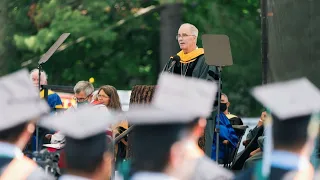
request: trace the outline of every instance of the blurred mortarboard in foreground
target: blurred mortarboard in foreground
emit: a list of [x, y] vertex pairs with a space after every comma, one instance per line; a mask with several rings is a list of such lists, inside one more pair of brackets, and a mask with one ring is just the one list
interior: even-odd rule
[[110, 111], [106, 111], [98, 108], [94, 108], [94, 106], [89, 105], [80, 107], [73, 111], [66, 111], [65, 113], [59, 114], [55, 116], [49, 116], [40, 120], [39, 125], [46, 128], [60, 131], [62, 134], [68, 137], [81, 140], [89, 137], [94, 136], [100, 133], [106, 132], [107, 128], [111, 126], [116, 120], [116, 116], [111, 113]]
[[[265, 85], [254, 88], [251, 92], [254, 97], [263, 105], [270, 110], [276, 119], [274, 120], [269, 116], [264, 124], [265, 128], [265, 135], [263, 159], [262, 171], [256, 171], [259, 179], [268, 177], [270, 173], [271, 161], [271, 155], [273, 147], [273, 141], [281, 136], [286, 136], [287, 139], [294, 132], [296, 137], [303, 137], [307, 131], [307, 126], [309, 123], [309, 118], [311, 114], [318, 113], [320, 109], [320, 90], [306, 78], [301, 78], [292, 80]], [[274, 133], [276, 137], [272, 137]]]
[[34, 119], [50, 111], [49, 107], [45, 101], [40, 99], [38, 90], [33, 86], [33, 84], [29, 78], [29, 72], [25, 69], [23, 69], [8, 75], [0, 77], [0, 93], [2, 97], [0, 104], [0, 131], [15, 127], [16, 126]]
[[301, 116], [304, 116], [319, 112], [320, 108], [320, 92], [318, 88], [314, 85], [306, 78], [302, 78], [289, 81], [270, 84], [254, 88], [252, 91], [252, 95], [262, 104], [266, 107], [270, 109], [272, 113], [277, 117], [282, 120], [288, 119]]
[[159, 124], [182, 123], [187, 123], [199, 117], [208, 117], [211, 113], [217, 89], [216, 83], [199, 79], [186, 77], [181, 77], [181, 76], [168, 73], [164, 73], [159, 76], [157, 87], [151, 104], [145, 105], [138, 105], [130, 106], [130, 110], [124, 113], [125, 117], [130, 123], [137, 124]]
[[[106, 131], [115, 121], [115, 117], [110, 111], [106, 111], [95, 107], [90, 105], [86, 105], [78, 108], [74, 111], [66, 111], [65, 113], [54, 116], [50, 116], [42, 119], [39, 121], [39, 125], [46, 128], [51, 129], [59, 130], [60, 133], [66, 136], [66, 143], [64, 147], [64, 150], [66, 154], [66, 161], [68, 168], [75, 170], [85, 170], [94, 169], [98, 163], [102, 160], [105, 152], [110, 151], [113, 146], [110, 144], [108, 142]], [[59, 146], [54, 148], [60, 148]]]
[[129, 137], [129, 144], [132, 144], [131, 148], [132, 164], [132, 172], [143, 171], [153, 171], [163, 164], [167, 164], [168, 153], [175, 142], [179, 141], [181, 137], [185, 137], [186, 129], [190, 123], [200, 117], [207, 118], [211, 113], [213, 106], [217, 89], [217, 86], [215, 82], [186, 77], [182, 77], [178, 75], [163, 72], [160, 76], [152, 99], [151, 104], [130, 106], [129, 111], [124, 113], [126, 119], [131, 123], [136, 125], [132, 133]]

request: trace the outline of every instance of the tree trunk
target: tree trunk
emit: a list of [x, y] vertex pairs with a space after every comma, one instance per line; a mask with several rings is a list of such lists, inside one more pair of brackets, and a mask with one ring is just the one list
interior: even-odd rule
[[269, 27], [269, 60], [271, 71], [271, 78], [275, 81], [282, 81], [302, 77], [306, 77], [311, 81], [320, 89], [320, 80], [319, 76], [320, 62], [320, 17], [320, 12], [318, 8], [320, 7], [320, 0], [270, 0], [269, 5], [270, 9], [272, 12], [273, 16], [269, 17], [268, 21]]
[[8, 13], [7, 9], [8, 5], [7, 7], [8, 0], [0, 0], [0, 25], [1, 23], [0, 30], [0, 76], [1, 76], [7, 73], [7, 63], [6, 54], [7, 56], [6, 50], [5, 41], [7, 33], [6, 28], [7, 30], [6, 25], [8, 24], [7, 19], [7, 13]]
[[177, 32], [181, 24], [182, 15], [181, 11], [183, 6], [179, 3], [169, 3], [165, 5], [160, 14], [161, 19], [160, 22], [160, 66], [159, 71], [161, 72], [165, 65], [168, 61], [170, 57], [174, 55], [179, 51], [179, 47], [176, 38]]

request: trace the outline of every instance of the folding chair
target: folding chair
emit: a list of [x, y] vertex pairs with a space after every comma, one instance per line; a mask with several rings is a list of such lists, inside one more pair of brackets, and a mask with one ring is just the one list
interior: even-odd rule
[[249, 158], [250, 154], [253, 150], [257, 149], [258, 147], [257, 139], [262, 135], [264, 130], [263, 126], [260, 126], [258, 132], [250, 142], [243, 152], [241, 154], [239, 158], [234, 158], [234, 159], [231, 165], [231, 169], [234, 170], [241, 170], [243, 167], [245, 161]]
[[230, 169], [232, 164], [232, 163], [236, 157], [237, 152], [241, 144], [242, 138], [245, 133], [248, 126], [242, 125], [234, 125], [232, 126], [235, 131], [236, 135], [237, 135], [239, 140], [237, 144], [236, 148], [231, 147], [230, 143], [226, 144], [226, 150], [225, 155], [226, 155], [223, 163], [225, 168], [226, 168]]

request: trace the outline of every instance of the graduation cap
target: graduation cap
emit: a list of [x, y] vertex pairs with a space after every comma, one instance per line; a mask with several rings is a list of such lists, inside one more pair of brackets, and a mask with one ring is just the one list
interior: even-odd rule
[[184, 77], [177, 75], [164, 72], [160, 76], [158, 80], [157, 88], [154, 94], [151, 104], [143, 105], [131, 105], [129, 111], [124, 113], [129, 122], [135, 124], [160, 124], [183, 123], [187, 123], [199, 117], [208, 117], [212, 110], [212, 106], [215, 99], [215, 94], [217, 90], [217, 87], [215, 83], [194, 78]]
[[165, 72], [160, 75], [154, 95], [151, 103], [146, 105], [140, 105], [130, 106], [129, 111], [124, 112], [125, 118], [131, 123], [136, 125], [133, 132], [129, 137], [129, 141], [132, 145], [133, 167], [134, 167], [133, 172], [142, 170], [151, 171], [161, 168], [161, 166], [167, 158], [166, 154], [168, 153], [172, 144], [178, 141], [184, 131], [183, 130], [198, 118], [203, 117], [205, 118], [209, 116], [212, 110], [217, 88], [216, 83], [204, 80], [172, 74]]
[[29, 73], [25, 68], [14, 73], [1, 77], [0, 78], [0, 93], [2, 96], [0, 103], [0, 131], [8, 129], [29, 121], [33, 120], [50, 111], [49, 107], [45, 101], [40, 99], [38, 92], [29, 78]]
[[320, 93], [319, 89], [306, 78], [301, 78], [294, 80], [283, 82], [271, 84], [254, 88], [252, 91], [252, 95], [262, 104], [266, 107], [270, 109], [273, 114], [277, 116], [280, 120], [284, 120], [300, 116], [309, 115], [320, 111]]
[[47, 117], [40, 120], [38, 125], [50, 129], [58, 130], [62, 134], [66, 136], [66, 144], [64, 148], [66, 155], [66, 160], [69, 168], [76, 170], [90, 171], [97, 166], [97, 162], [101, 162], [105, 152], [111, 150], [112, 146], [108, 142], [106, 131], [116, 120], [114, 115], [110, 111], [106, 111], [99, 108], [89, 105], [84, 106], [80, 107], [73, 111], [66, 111], [65, 113]]
[[269, 175], [270, 171], [271, 158], [270, 156], [273, 148], [272, 135], [272, 131], [274, 125], [278, 126], [276, 132], [280, 131], [284, 135], [288, 135], [288, 131], [295, 131], [295, 136], [303, 136], [307, 132], [308, 138], [314, 138], [314, 128], [307, 127], [308, 120], [310, 125], [315, 121], [310, 121], [310, 117], [311, 115], [320, 111], [320, 90], [306, 78], [300, 78], [293, 80], [270, 84], [254, 88], [251, 92], [254, 97], [262, 104], [269, 109], [276, 119], [272, 120], [270, 114], [265, 123], [265, 136], [264, 147], [262, 173], [257, 177], [261, 178], [265, 178]]
[[81, 140], [95, 135], [99, 133], [106, 132], [107, 128], [112, 125], [115, 121], [115, 116], [110, 111], [106, 111], [99, 108], [95, 108], [94, 106], [88, 105], [80, 107], [73, 111], [67, 111], [61, 114], [44, 118], [39, 121], [39, 125], [46, 128], [60, 131], [62, 134], [68, 137]]

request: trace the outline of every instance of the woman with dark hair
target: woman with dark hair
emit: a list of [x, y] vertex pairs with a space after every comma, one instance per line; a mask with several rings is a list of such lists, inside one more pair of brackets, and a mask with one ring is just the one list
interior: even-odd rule
[[[116, 89], [112, 86], [108, 85], [105, 85], [99, 88], [97, 97], [99, 102], [100, 102], [100, 105], [104, 105], [109, 109], [111, 110], [122, 111], [120, 100], [119, 96]], [[126, 157], [127, 153], [127, 138], [125, 137], [117, 144], [115, 146], [115, 150], [116, 164], [123, 161]], [[117, 124], [112, 127], [113, 135], [114, 133], [116, 138], [118, 136], [129, 127], [127, 121], [123, 121], [118, 124]]]
[[121, 105], [119, 96], [116, 89], [112, 86], [108, 85], [103, 85], [105, 86], [100, 87], [98, 91], [98, 96], [97, 94], [98, 100], [99, 102], [104, 105], [109, 109], [116, 110], [121, 110]]

